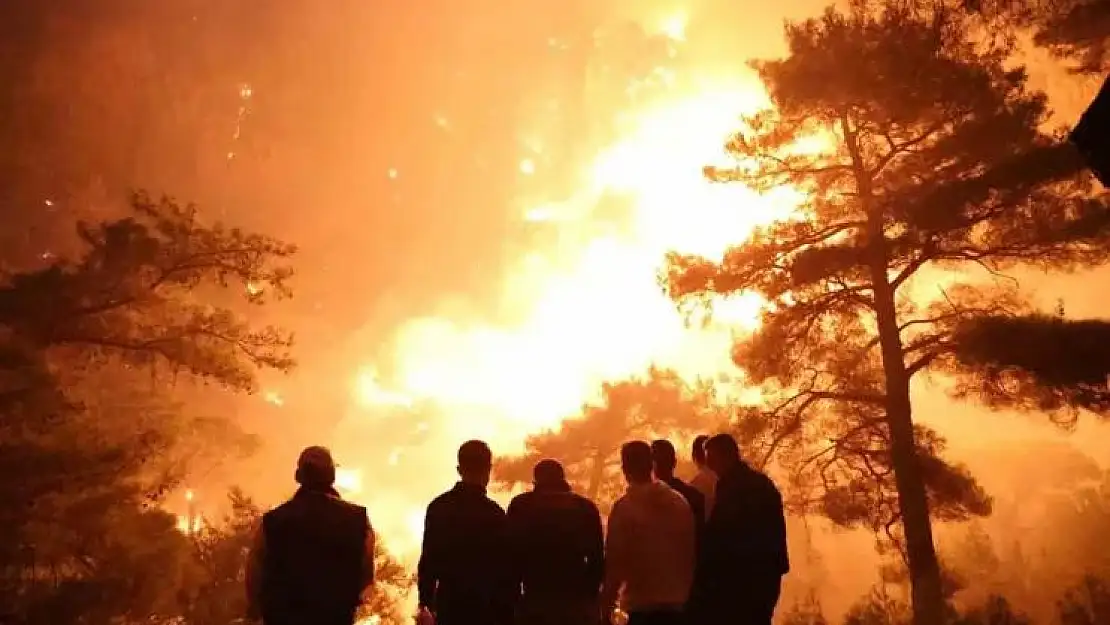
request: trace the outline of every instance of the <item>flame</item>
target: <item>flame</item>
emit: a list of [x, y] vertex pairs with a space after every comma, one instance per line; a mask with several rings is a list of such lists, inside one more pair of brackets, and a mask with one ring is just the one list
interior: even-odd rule
[[363, 407], [391, 406], [404, 407], [411, 407], [413, 401], [412, 397], [406, 394], [387, 390], [381, 386], [378, 375], [373, 369], [363, 368], [355, 377], [354, 390], [356, 402]]
[[337, 468], [335, 478], [335, 487], [345, 496], [354, 496], [360, 494], [362, 490], [362, 477], [361, 472], [355, 469]]
[[[719, 343], [714, 350], [720, 356], [708, 367], [701, 335], [726, 340], [729, 328], [753, 328], [762, 302], [752, 295], [719, 302], [714, 313], [720, 324], [710, 332], [689, 331], [657, 284], [656, 272], [666, 252], [673, 250], [717, 256], [761, 224], [788, 214], [798, 202], [797, 194], [783, 193], [761, 196], [741, 186], [710, 184], [702, 174], [705, 163], [724, 163], [723, 138], [736, 127], [738, 114], [764, 103], [746, 86], [711, 89], [640, 113], [623, 139], [600, 152], [591, 164], [585, 187], [569, 199], [528, 210], [524, 216], [530, 221], [553, 222], [556, 214], [587, 214], [587, 219], [558, 221], [573, 243], [546, 255], [534, 253], [523, 259], [503, 286], [507, 305], [516, 313], [517, 323], [499, 327], [442, 317], [414, 320], [402, 330], [395, 364], [399, 374], [398, 396], [428, 398], [446, 406], [481, 408], [486, 418], [499, 421], [491, 436], [506, 444], [575, 412], [603, 381], [639, 373], [653, 361], [693, 374], [717, 371], [728, 351]], [[632, 204], [633, 217], [606, 232], [595, 232], [598, 222], [588, 218], [589, 208], [608, 194], [624, 197]], [[359, 387], [358, 397], [367, 397], [370, 383]], [[456, 418], [463, 429], [475, 425]]]
[[673, 41], [678, 42], [685, 41], [685, 32], [688, 21], [688, 17], [686, 13], [680, 11], [665, 17], [661, 22], [659, 26], [659, 31], [664, 35]]
[[[360, 469], [344, 468], [336, 484], [368, 507], [375, 525], [392, 549], [405, 557], [420, 547], [424, 506], [453, 478], [454, 446], [468, 438], [485, 438], [498, 454], [516, 451], [527, 434], [555, 425], [595, 397], [602, 382], [640, 374], [651, 364], [669, 367], [686, 376], [716, 375], [730, 367], [728, 344], [734, 333], [755, 329], [764, 303], [753, 294], [715, 300], [712, 324], [691, 328], [660, 289], [657, 274], [668, 251], [717, 257], [761, 225], [792, 215], [802, 197], [790, 189], [762, 195], [742, 186], [711, 184], [703, 174], [705, 165], [736, 166], [723, 149], [727, 137], [738, 129], [740, 117], [770, 103], [754, 78], [678, 80], [675, 71], [660, 67], [655, 80], [672, 93], [651, 105], [621, 115], [618, 138], [581, 163], [578, 185], [568, 194], [552, 194], [520, 207], [524, 222], [554, 235], [555, 242], [529, 251], [511, 265], [501, 286], [501, 322], [444, 313], [411, 320], [398, 331], [386, 381], [371, 366], [356, 372], [352, 399], [360, 409], [355, 418], [376, 418], [381, 407], [433, 406], [441, 414], [421, 448], [435, 447], [433, 457], [394, 448], [374, 472], [401, 470], [406, 490], [384, 490], [396, 477], [363, 485]], [[516, 168], [542, 188], [546, 175], [531, 158], [544, 150], [529, 132]], [[678, 47], [686, 39], [686, 12], [657, 16], [653, 28]], [[427, 430], [426, 420], [415, 426]]]

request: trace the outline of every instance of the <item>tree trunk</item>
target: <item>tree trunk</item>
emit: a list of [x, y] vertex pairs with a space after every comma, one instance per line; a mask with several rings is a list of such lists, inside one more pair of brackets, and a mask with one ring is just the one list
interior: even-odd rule
[[587, 490], [587, 497], [594, 502], [598, 501], [602, 484], [604, 480], [606, 459], [604, 454], [600, 450], [593, 455], [590, 478]]
[[909, 375], [906, 369], [895, 306], [894, 293], [887, 276], [887, 263], [883, 252], [883, 262], [872, 267], [873, 292], [886, 386], [886, 414], [890, 437], [890, 450], [902, 519], [910, 577], [914, 625], [942, 625], [945, 608], [940, 571], [934, 544], [925, 482], [915, 443], [909, 387]]
[[890, 449], [905, 540], [907, 562], [909, 570], [914, 625], [944, 625], [945, 605], [939, 565], [933, 540], [929, 507], [923, 474], [916, 448], [909, 388], [910, 375], [906, 367], [895, 303], [896, 292], [889, 278], [889, 252], [884, 230], [884, 214], [873, 205], [872, 180], [846, 112], [840, 121], [845, 143], [851, 156], [858, 195], [867, 218], [867, 252], [885, 380], [886, 418], [890, 434]]

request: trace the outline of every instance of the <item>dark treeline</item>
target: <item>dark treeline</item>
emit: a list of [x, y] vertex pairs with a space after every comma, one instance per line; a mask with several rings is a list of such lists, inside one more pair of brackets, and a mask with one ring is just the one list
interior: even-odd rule
[[[805, 550], [805, 516], [875, 533], [888, 568], [884, 583], [847, 613], [848, 624], [1037, 623], [1092, 625], [1110, 622], [1110, 557], [1103, 538], [1110, 529], [1110, 482], [1095, 467], [1064, 476], [1038, 547], [1071, 559], [1067, 574], [1045, 569], [1022, 535], [1007, 536], [999, 515], [1021, 516], [1021, 504], [977, 482], [974, 469], [944, 459], [945, 440], [914, 419], [911, 379], [931, 375], [951, 381], [954, 395], [986, 406], [1035, 412], [1066, 425], [1107, 408], [1106, 323], [1038, 310], [1013, 278], [1026, 268], [1065, 272], [1104, 266], [1110, 251], [1110, 219], [1105, 196], [1054, 127], [1046, 96], [1030, 88], [1024, 69], [1011, 64], [1016, 36], [1027, 33], [1079, 72], [1107, 72], [1110, 8], [1105, 0], [960, 4], [859, 2], [786, 27], [787, 56], [754, 64], [776, 108], [751, 118], [727, 144], [744, 168], [706, 171], [710, 179], [767, 189], [788, 183], [808, 192], [803, 220], [763, 228], [720, 259], [669, 257], [665, 273], [668, 294], [681, 303], [742, 291], [760, 292], [772, 305], [758, 330], [735, 345], [735, 362], [768, 401], [760, 408], [739, 406], [663, 371], [604, 387], [601, 401], [553, 432], [532, 438], [528, 457], [502, 460], [500, 477], [511, 484], [539, 457], [560, 456], [575, 487], [605, 507], [617, 494], [616, 455], [623, 440], [729, 428], [743, 443], [747, 457], [781, 477], [793, 508], [792, 547]], [[230, 493], [227, 518], [183, 533], [162, 505], [192, 471], [252, 451], [261, 432], [247, 432], [232, 418], [235, 394], [257, 391], [259, 374], [292, 368], [292, 337], [259, 308], [290, 295], [291, 264], [326, 264], [323, 256], [298, 257], [284, 241], [223, 225], [229, 215], [127, 192], [134, 186], [189, 192], [204, 206], [272, 201], [278, 215], [317, 200], [280, 189], [253, 195], [228, 181], [229, 164], [247, 152], [257, 188], [318, 153], [349, 148], [349, 117], [323, 115], [311, 134], [261, 110], [243, 118], [253, 90], [269, 85], [277, 98], [321, 112], [336, 103], [386, 107], [371, 91], [343, 93], [344, 76], [313, 74], [318, 83], [287, 89], [268, 69], [304, 56], [288, 35], [315, 26], [244, 3], [179, 3], [154, 11], [149, 3], [72, 1], [61, 11], [44, 2], [11, 2], [0, 22], [0, 216], [0, 535], [0, 621], [31, 625], [158, 623], [225, 625], [243, 617], [241, 577], [245, 544], [260, 512], [246, 495]], [[386, 622], [405, 621], [398, 599], [408, 585], [407, 573], [382, 550], [378, 559], [378, 592], [367, 610]], [[801, 589], [780, 616], [790, 623], [824, 623], [821, 606]], [[936, 280], [940, 269], [962, 278], [930, 303], [909, 299], [909, 291]], [[259, 147], [240, 126], [265, 125], [285, 143]], [[831, 139], [830, 152], [790, 151], [795, 141], [817, 134]], [[72, 61], [97, 58], [96, 71], [73, 72]], [[1032, 476], [1055, 464], [1043, 449], [1044, 465], [1021, 468]], [[391, 249], [367, 264], [392, 268]], [[418, 219], [380, 225], [411, 232]], [[232, 220], [248, 228], [258, 225], [246, 213]], [[336, 60], [353, 52], [332, 42]], [[224, 76], [218, 88], [198, 76]]]

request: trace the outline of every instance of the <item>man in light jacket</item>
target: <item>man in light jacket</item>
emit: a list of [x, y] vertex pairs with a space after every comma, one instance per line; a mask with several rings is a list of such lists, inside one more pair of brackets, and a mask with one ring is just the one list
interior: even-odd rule
[[609, 516], [606, 547], [606, 572], [602, 595], [603, 616], [609, 619], [620, 596], [623, 609], [629, 614], [629, 625], [668, 625], [681, 622], [693, 580], [695, 557], [695, 526], [694, 515], [685, 499], [670, 487], [653, 479], [653, 461], [651, 446], [642, 440], [625, 443], [621, 450], [622, 469], [628, 484], [627, 492], [615, 503]]
[[715, 497], [715, 489], [718, 477], [706, 464], [706, 457], [705, 444], [709, 437], [705, 435], [699, 435], [694, 440], [692, 446], [692, 459], [696, 467], [696, 473], [689, 483], [704, 496], [704, 509], [707, 520], [712, 509]]

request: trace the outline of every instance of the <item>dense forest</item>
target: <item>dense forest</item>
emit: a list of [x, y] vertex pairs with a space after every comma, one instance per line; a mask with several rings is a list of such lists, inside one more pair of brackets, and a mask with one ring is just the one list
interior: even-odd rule
[[[1066, 274], [1105, 266], [1110, 259], [1110, 214], [1105, 190], [1090, 175], [1065, 130], [1075, 123], [1053, 117], [1049, 99], [1014, 60], [1023, 45], [1048, 51], [1062, 70], [1094, 80], [1110, 71], [1110, 4], [1106, 0], [923, 3], [857, 0], [807, 19], [787, 22], [784, 55], [751, 62], [772, 107], [740, 120], [734, 136], [719, 138], [737, 165], [705, 168], [709, 181], [766, 191], [789, 185], [806, 193], [796, 217], [759, 229], [718, 259], [678, 255], [658, 259], [666, 293], [680, 309], [756, 292], [768, 302], [758, 329], [738, 337], [730, 355], [761, 401], [739, 400], [723, 381], [690, 381], [665, 368], [604, 385], [597, 400], [555, 428], [529, 437], [525, 454], [498, 458], [495, 477], [502, 486], [515, 487], [539, 458], [560, 457], [575, 488], [599, 503], [604, 513], [621, 489], [618, 454], [624, 440], [665, 436], [684, 442], [699, 432], [729, 430], [742, 442], [746, 457], [775, 476], [788, 499], [793, 559], [800, 562], [779, 610], [780, 623], [822, 624], [844, 610], [845, 625], [1110, 624], [1110, 474], [1098, 462], [1067, 446], [985, 452], [976, 464], [947, 458], [944, 437], [920, 422], [913, 390], [922, 379], [942, 380], [949, 395], [992, 410], [1023, 411], [1066, 428], [1110, 409], [1110, 322], [1041, 309], [1020, 286], [1027, 270]], [[227, 493], [226, 517], [199, 524], [167, 511], [166, 502], [196, 471], [249, 456], [267, 436], [264, 430], [234, 417], [242, 397], [260, 391], [261, 378], [290, 372], [312, 342], [339, 341], [359, 313], [318, 279], [346, 236], [343, 223], [315, 232], [304, 244], [297, 233], [315, 204], [337, 200], [339, 181], [361, 176], [354, 165], [328, 172], [330, 179], [296, 178], [315, 156], [379, 138], [349, 131], [353, 108], [381, 118], [405, 107], [379, 97], [400, 66], [386, 66], [368, 87], [343, 60], [369, 47], [368, 40], [401, 36], [373, 20], [360, 3], [338, 2], [329, 11], [260, 11], [252, 2], [12, 1], [0, 10], [0, 622], [20, 625], [226, 624], [242, 621], [244, 555], [261, 507], [240, 489]], [[881, 581], [832, 611], [820, 599], [823, 556], [811, 537], [827, 528], [859, 531], [875, 546]], [[370, 271], [432, 291], [449, 279], [425, 263], [391, 274], [400, 240], [432, 237], [429, 246], [457, 247], [481, 226], [462, 220], [450, 235], [420, 235], [426, 216], [382, 207], [374, 226], [396, 243], [367, 251]], [[407, 623], [410, 572], [380, 545], [367, 623]], [[282, 82], [309, 48], [320, 70], [297, 83]], [[1019, 483], [981, 483], [980, 468], [1007, 464]], [[297, 334], [275, 321], [332, 315], [309, 334]], [[436, 91], [441, 77], [432, 71], [395, 101]], [[327, 29], [343, 22], [365, 27], [362, 38], [336, 40]], [[313, 111], [311, 133], [286, 111]], [[428, 165], [430, 178], [453, 168], [450, 158]], [[279, 105], [254, 108], [255, 88]], [[481, 194], [443, 202], [491, 202]], [[573, 19], [595, 19], [584, 3]], [[415, 132], [397, 142], [434, 141]]]

